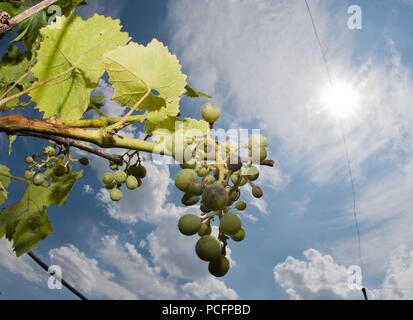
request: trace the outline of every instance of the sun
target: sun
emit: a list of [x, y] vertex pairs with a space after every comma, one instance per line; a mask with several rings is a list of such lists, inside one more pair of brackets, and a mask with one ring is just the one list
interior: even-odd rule
[[322, 100], [323, 104], [332, 115], [343, 118], [348, 117], [352, 115], [356, 112], [358, 105], [358, 96], [357, 92], [351, 85], [344, 83], [339, 83], [339, 82], [332, 85], [331, 84], [327, 85], [322, 92]]

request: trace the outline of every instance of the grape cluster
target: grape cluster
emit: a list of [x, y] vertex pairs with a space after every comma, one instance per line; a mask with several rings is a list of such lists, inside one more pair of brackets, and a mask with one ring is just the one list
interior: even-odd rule
[[[126, 165], [125, 169], [121, 169], [118, 164], [111, 161], [109, 164], [109, 168], [113, 171], [104, 173], [102, 177], [102, 181], [106, 188], [110, 190], [110, 196], [111, 200], [116, 202], [121, 200], [123, 196], [122, 190], [121, 189], [122, 185], [126, 185], [126, 188], [130, 190], [134, 190], [142, 185], [142, 179], [146, 177], [147, 172], [145, 167], [142, 165], [141, 160], [139, 156], [136, 162], [132, 164], [132, 159], [137, 153], [135, 152], [131, 154], [127, 153], [124, 155], [119, 157]], [[128, 160], [124, 160], [125, 157]]]
[[24, 160], [28, 166], [24, 173], [24, 178], [29, 181], [31, 181], [34, 185], [39, 186], [43, 184], [46, 180], [45, 170], [51, 169], [55, 177], [62, 177], [70, 173], [72, 169], [72, 167], [70, 163], [77, 162], [84, 166], [89, 165], [89, 159], [84, 157], [79, 159], [73, 159], [70, 155], [70, 147], [58, 145], [53, 141], [49, 141], [51, 145], [43, 148], [41, 154], [37, 155], [26, 156]]
[[[178, 229], [183, 235], [191, 236], [196, 234], [200, 237], [196, 244], [195, 249], [196, 254], [200, 259], [209, 263], [208, 268], [209, 272], [216, 277], [222, 277], [229, 271], [230, 263], [226, 255], [226, 249], [229, 239], [238, 242], [244, 240], [246, 234], [242, 224], [242, 220], [237, 211], [243, 211], [247, 208], [247, 204], [244, 200], [240, 200], [241, 188], [247, 184], [251, 186], [252, 197], [259, 198], [263, 196], [263, 189], [254, 183], [258, 179], [260, 172], [255, 163], [260, 163], [267, 157], [266, 138], [261, 135], [254, 135], [249, 138], [247, 146], [235, 147], [229, 143], [223, 144], [207, 139], [207, 146], [201, 149], [205, 152], [199, 157], [195, 156], [189, 161], [181, 163], [181, 170], [175, 175], [175, 186], [184, 193], [181, 202], [186, 206], [192, 206], [200, 203], [201, 216], [194, 214], [187, 214], [181, 217], [178, 222]], [[202, 106], [201, 113], [204, 119], [212, 125], [219, 118], [220, 112], [219, 107], [212, 103]], [[181, 155], [193, 150], [189, 144], [184, 143], [182, 148], [175, 149], [174, 158], [177, 159], [177, 154]], [[212, 222], [219, 218], [219, 232], [217, 237], [212, 236]], [[244, 147], [249, 149], [249, 159], [244, 159], [239, 156], [237, 151]], [[215, 163], [208, 163], [205, 159], [207, 153], [215, 149]], [[223, 149], [225, 154], [220, 154]], [[194, 145], [198, 141], [192, 141]]]

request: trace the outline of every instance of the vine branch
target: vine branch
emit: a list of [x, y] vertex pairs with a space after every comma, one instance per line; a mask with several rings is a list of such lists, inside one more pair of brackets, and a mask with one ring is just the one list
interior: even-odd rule
[[59, 0], [44, 0], [23, 12], [10, 19], [7, 24], [0, 25], [0, 39], [2, 39], [7, 32], [8, 32], [17, 25], [22, 22], [26, 19], [36, 14], [54, 3], [58, 1]]

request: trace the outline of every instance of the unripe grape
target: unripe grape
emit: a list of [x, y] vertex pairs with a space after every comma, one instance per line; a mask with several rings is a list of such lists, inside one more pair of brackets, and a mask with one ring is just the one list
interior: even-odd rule
[[200, 228], [198, 232], [198, 235], [202, 237], [202, 236], [209, 235], [212, 233], [212, 229], [211, 226], [204, 223], [202, 223]]
[[110, 169], [114, 171], [117, 170], [118, 170], [119, 167], [118, 166], [116, 163], [112, 163], [114, 164], [110, 164]]
[[246, 209], [247, 205], [247, 203], [243, 200], [239, 201], [238, 201], [236, 205], [236, 209], [240, 211], [242, 211]]
[[110, 197], [112, 201], [119, 201], [121, 200], [123, 195], [121, 190], [118, 188], [113, 188], [110, 192]]
[[235, 234], [241, 229], [242, 225], [242, 221], [239, 215], [235, 213], [231, 212], [226, 212], [222, 217], [220, 221], [220, 227], [222, 231], [223, 232], [228, 235], [232, 235]]
[[240, 197], [240, 193], [241, 194], [239, 189], [237, 188], [231, 188], [231, 186], [228, 192], [228, 198], [233, 202], [237, 201]]
[[228, 259], [224, 256], [222, 254], [219, 258], [209, 262], [208, 269], [210, 273], [211, 274], [216, 277], [223, 277], [228, 272], [230, 267], [230, 263]]
[[179, 219], [178, 224], [178, 228], [180, 232], [184, 235], [189, 236], [193, 235], [197, 233], [201, 227], [202, 222], [200, 218], [198, 216], [191, 214], [186, 214]]
[[84, 157], [84, 158], [79, 159], [79, 163], [84, 166], [88, 166], [90, 162], [89, 159]]
[[210, 184], [212, 185], [207, 185], [204, 190], [202, 196], [202, 201], [206, 206], [212, 210], [220, 210], [225, 208], [228, 200], [228, 195], [226, 190], [222, 185], [214, 184]]
[[111, 185], [114, 180], [115, 182], [113, 174], [109, 172], [105, 172], [107, 173], [104, 173], [102, 177], [102, 182], [106, 185]]
[[203, 192], [206, 186], [206, 185], [204, 182], [200, 181], [195, 181], [191, 183], [189, 187], [189, 192], [193, 195], [198, 196], [202, 195]]
[[240, 181], [239, 178], [240, 176], [241, 175], [235, 174], [235, 173], [230, 176], [230, 178], [231, 180], [234, 185], [237, 184], [238, 180], [239, 180], [239, 182], [238, 186], [244, 186], [247, 182], [247, 180], [243, 177], [240, 178]]
[[147, 172], [145, 167], [141, 165], [138, 165], [135, 170], [135, 172], [137, 176], [138, 177], [142, 179], [146, 177]]
[[227, 160], [227, 166], [230, 171], [235, 172], [241, 169], [242, 165], [242, 161], [240, 157], [238, 155], [231, 153]]
[[249, 153], [249, 157], [250, 157], [252, 162], [255, 163], [260, 163], [266, 159], [267, 155], [267, 151], [265, 147], [263, 146], [258, 146], [252, 148]]
[[203, 182], [207, 185], [212, 184], [217, 180], [213, 177], [215, 176], [210, 175], [206, 175], [208, 176], [204, 177]]
[[184, 192], [188, 192], [190, 187], [191, 183], [198, 180], [198, 176], [194, 170], [190, 169], [184, 169], [180, 171], [179, 171], [175, 177], [175, 186], [180, 190]]
[[252, 195], [256, 198], [261, 198], [263, 195], [263, 191], [261, 187], [254, 185], [252, 189]]
[[132, 176], [128, 176], [126, 180], [126, 185], [128, 189], [133, 190], [137, 188], [138, 186], [138, 179], [137, 181], [136, 177]]
[[245, 231], [242, 227], [236, 234], [230, 236], [232, 240], [236, 241], [237, 242], [244, 240], [245, 236]]
[[259, 175], [259, 171], [257, 167], [253, 166], [250, 167], [245, 169], [244, 176], [250, 181], [254, 181], [258, 179]]
[[66, 171], [66, 167], [65, 166], [60, 164], [56, 164], [55, 166], [54, 164], [53, 171], [54, 175], [58, 177], [65, 175]]
[[214, 123], [215, 122], [219, 119], [220, 114], [220, 110], [218, 106], [216, 104], [212, 103], [207, 103], [203, 105], [201, 109], [201, 113], [204, 120], [210, 123]]
[[205, 235], [200, 238], [197, 242], [195, 248], [196, 253], [198, 257], [202, 260], [207, 261], [212, 261], [220, 257], [222, 248], [220, 243], [217, 238], [214, 237], [209, 235]]
[[24, 173], [24, 176], [26, 180], [30, 180], [33, 179], [33, 178], [36, 173], [34, 169], [30, 168], [28, 169], [26, 169]]
[[210, 172], [210, 171], [209, 167], [202, 167], [198, 172], [198, 176], [203, 177], [207, 176]]
[[116, 187], [117, 186], [117, 182], [114, 180], [112, 180], [112, 182], [108, 184], [105, 185], [106, 188], [110, 190]]
[[265, 137], [263, 135], [259, 134], [255, 134], [250, 137], [248, 141], [248, 148], [251, 149], [256, 146], [260, 146], [267, 147], [267, 141]]
[[121, 184], [125, 182], [127, 178], [127, 174], [122, 170], [119, 170], [114, 173], [114, 178], [116, 181], [117, 182]]
[[33, 158], [30, 156], [26, 156], [24, 160], [26, 162], [24, 163], [30, 164], [34, 162]]
[[53, 147], [49, 146], [45, 149], [44, 153], [49, 156], [53, 156], [55, 153], [55, 149]]
[[186, 206], [190, 206], [194, 205], [199, 202], [200, 197], [192, 194], [188, 192], [184, 194], [180, 202]]
[[33, 178], [33, 183], [37, 186], [39, 186], [43, 184], [45, 180], [45, 177], [43, 173], [39, 172], [35, 174]]
[[193, 159], [192, 155], [192, 151], [190, 147], [184, 142], [179, 142], [181, 143], [176, 143], [174, 144], [172, 154], [173, 154], [173, 158], [180, 163], [189, 162]]

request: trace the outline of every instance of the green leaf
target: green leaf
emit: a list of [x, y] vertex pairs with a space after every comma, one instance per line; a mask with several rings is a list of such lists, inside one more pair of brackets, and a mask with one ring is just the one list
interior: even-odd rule
[[[62, 177], [56, 177], [50, 168], [44, 174], [48, 180], [41, 186], [36, 186], [32, 184], [28, 185], [20, 200], [14, 204], [3, 209], [0, 213], [0, 238], [5, 234], [9, 240], [19, 241], [14, 246], [18, 255], [22, 254], [28, 248], [32, 248], [48, 233], [43, 231], [50, 231], [51, 225], [47, 217], [45, 217], [45, 209], [52, 204], [60, 206], [66, 203], [69, 194], [76, 181], [82, 177], [82, 171], [78, 172], [72, 172]], [[29, 219], [25, 219], [25, 217], [34, 217], [37, 213], [41, 213], [38, 222], [46, 228], [41, 230], [40, 225], [36, 227], [41, 231], [33, 233], [32, 231], [26, 233], [28, 226]], [[16, 233], [18, 235], [16, 240]], [[19, 226], [23, 223], [22, 227]]]
[[12, 145], [13, 143], [16, 139], [16, 135], [9, 135], [9, 156], [11, 155], [12, 151]]
[[48, 236], [54, 231], [51, 222], [46, 214], [46, 209], [45, 207], [36, 214], [27, 212], [23, 215], [18, 224], [17, 229], [13, 237], [13, 248], [16, 252], [16, 256], [18, 257], [24, 254], [37, 247], [38, 242], [45, 239]]
[[185, 95], [192, 98], [212, 98], [212, 97], [204, 93], [198, 91], [188, 85], [185, 86], [186, 91]]
[[[7, 198], [7, 188], [10, 183], [10, 178], [2, 175], [0, 175], [0, 205], [4, 203]], [[8, 167], [5, 166], [0, 164], [0, 173], [8, 175], [10, 171]]]
[[0, 10], [5, 11], [12, 17], [15, 15], [16, 8], [10, 3], [6, 2], [1, 2], [0, 5]]
[[81, 118], [89, 106], [91, 90], [98, 85], [98, 79], [104, 74], [104, 65], [102, 59], [103, 54], [119, 46], [127, 43], [130, 39], [127, 33], [120, 32], [121, 26], [118, 20], [96, 15], [86, 21], [72, 13], [69, 17], [61, 17], [61, 29], [54, 23], [40, 31], [43, 38], [38, 54], [37, 62], [32, 70], [39, 82], [49, 79], [75, 66], [73, 71], [32, 91], [31, 96], [33, 101], [37, 103], [37, 108], [44, 113], [45, 118], [58, 114], [62, 119], [69, 119], [76, 120]]
[[209, 128], [209, 124], [203, 120], [198, 120], [190, 118], [185, 118], [182, 120], [174, 117], [170, 117], [158, 125], [152, 130], [151, 134], [159, 141], [160, 141], [167, 136], [175, 134], [181, 134], [188, 138], [196, 136], [202, 136], [207, 134]]
[[104, 61], [106, 69], [109, 74], [109, 80], [115, 88], [114, 95], [112, 99], [120, 104], [132, 108], [150, 89], [152, 93], [140, 104], [139, 109], [142, 110], [146, 109], [146, 113], [151, 122], [158, 123], [167, 119], [168, 114], [173, 110], [175, 116], [179, 111], [179, 101], [181, 97], [185, 92], [186, 79], [186, 75], [182, 74], [181, 67], [177, 58], [169, 52], [167, 47], [154, 38], [147, 46], [139, 45], [135, 43], [131, 43], [126, 46], [120, 47], [104, 55]]
[[0, 63], [0, 78], [4, 81], [9, 84], [17, 82], [28, 70], [29, 62], [25, 53], [21, 52], [19, 48], [15, 45], [13, 45], [8, 48], [8, 52], [4, 54]]

